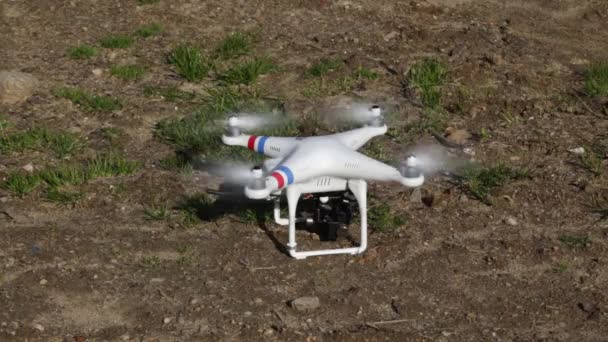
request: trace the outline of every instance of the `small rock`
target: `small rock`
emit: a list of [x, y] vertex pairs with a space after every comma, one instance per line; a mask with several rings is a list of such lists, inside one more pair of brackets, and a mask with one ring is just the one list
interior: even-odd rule
[[395, 31], [393, 31], [389, 33], [385, 35], [384, 34], [383, 40], [387, 42], [398, 37], [399, 36], [399, 32]]
[[49, 282], [45, 279], [41, 279], [39, 283], [41, 284], [39, 285], [45, 285]]
[[499, 65], [504, 64], [504, 60], [503, 57], [498, 54], [486, 54], [483, 59], [486, 62], [492, 65]]
[[34, 328], [34, 329], [40, 331], [38, 332], [43, 332], [45, 330], [44, 326], [40, 325], [42, 324], [36, 323], [31, 326]]
[[122, 341], [126, 341], [130, 340], [130, 335], [128, 334], [124, 334], [120, 336], [120, 338]]
[[318, 297], [314, 297], [310, 296], [311, 297], [302, 297], [295, 299], [290, 302], [291, 307], [297, 311], [303, 312], [306, 311], [311, 311], [317, 309], [320, 305], [320, 301]]
[[163, 319], [163, 323], [165, 324], [169, 324], [172, 320], [172, 318], [171, 317], [167, 317]]
[[199, 301], [198, 298], [194, 298], [190, 300], [190, 305], [194, 305], [198, 304]]
[[468, 131], [464, 129], [459, 129], [449, 128], [445, 130], [446, 136], [446, 138], [452, 142], [462, 145], [466, 143], [471, 137], [472, 136]]
[[578, 148], [569, 149], [568, 151], [576, 155], [581, 155], [585, 153], [585, 149], [582, 147], [576, 147]]
[[26, 73], [15, 71], [0, 71], [0, 103], [7, 104], [14, 104], [25, 100], [31, 96], [38, 84], [38, 80], [33, 75]]
[[34, 169], [34, 167], [32, 163], [29, 163], [25, 165], [21, 168], [24, 170], [29, 173], [33, 173]]
[[505, 221], [508, 225], [513, 226], [517, 226], [518, 224], [517, 220], [516, 219], [512, 217], [509, 217], [505, 219]]
[[96, 68], [92, 70], [93, 75], [97, 77], [101, 77], [103, 73], [103, 69], [99, 68]]
[[165, 279], [163, 278], [151, 278], [150, 281], [150, 283], [161, 283], [165, 281]]
[[421, 189], [419, 188], [415, 188], [412, 192], [409, 199], [411, 203], [422, 203], [422, 196]]
[[264, 330], [263, 335], [269, 337], [267, 336], [272, 336], [274, 334], [274, 330], [271, 328], [267, 328], [269, 329]]

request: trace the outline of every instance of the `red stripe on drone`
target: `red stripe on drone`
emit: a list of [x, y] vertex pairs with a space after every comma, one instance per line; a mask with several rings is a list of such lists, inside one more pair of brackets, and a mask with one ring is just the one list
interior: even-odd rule
[[283, 188], [284, 184], [285, 184], [285, 180], [281, 173], [277, 172], [274, 172], [270, 175], [273, 177], [277, 180], [279, 188]]
[[250, 150], [254, 150], [255, 146], [255, 143], [257, 136], [253, 135], [251, 135], [248, 141], [248, 145], [247, 146]]

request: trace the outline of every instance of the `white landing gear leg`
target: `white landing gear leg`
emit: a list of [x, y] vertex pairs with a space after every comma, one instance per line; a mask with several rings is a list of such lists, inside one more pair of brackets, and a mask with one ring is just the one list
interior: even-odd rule
[[289, 238], [287, 246], [290, 255], [297, 259], [303, 259], [310, 256], [328, 255], [335, 254], [358, 254], [363, 253], [367, 247], [367, 184], [364, 180], [348, 180], [348, 187], [353, 193], [358, 202], [361, 216], [361, 229], [360, 246], [356, 247], [333, 249], [306, 251], [297, 252], [296, 247], [296, 216], [295, 218], [297, 205], [301, 192], [297, 185], [290, 186], [286, 188], [289, 213]]

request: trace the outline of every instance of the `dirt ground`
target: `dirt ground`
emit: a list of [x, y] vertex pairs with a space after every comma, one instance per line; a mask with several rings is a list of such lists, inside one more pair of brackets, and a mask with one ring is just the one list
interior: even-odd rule
[[[136, 0], [12, 1], [0, 1], [0, 70], [22, 70], [41, 80], [35, 95], [21, 104], [0, 106], [5, 118], [21, 130], [34, 125], [75, 132], [88, 139], [85, 155], [109, 148], [99, 133], [101, 127], [116, 127], [125, 132], [118, 144], [128, 158], [141, 161], [144, 167], [133, 175], [98, 179], [82, 186], [84, 197], [72, 206], [46, 202], [38, 190], [21, 197], [0, 188], [0, 341], [29, 341], [362, 340], [433, 341], [608, 341], [608, 222], [592, 212], [596, 199], [608, 196], [608, 176], [591, 174], [568, 149], [594, 144], [608, 132], [607, 100], [583, 95], [583, 73], [592, 63], [608, 58], [608, 2], [594, 0], [260, 1], [167, 1], [141, 5]], [[401, 113], [403, 122], [412, 122], [423, 114], [415, 98], [403, 90], [402, 79], [414, 62], [431, 55], [447, 62], [450, 80], [443, 93], [449, 126], [488, 135], [468, 140], [477, 160], [488, 165], [500, 162], [531, 170], [531, 178], [508, 183], [493, 195], [493, 205], [483, 204], [445, 177], [431, 177], [421, 192], [433, 201], [413, 202], [410, 190], [389, 184], [369, 184], [373, 195], [408, 215], [407, 225], [393, 232], [371, 232], [369, 250], [361, 256], [331, 256], [295, 261], [274, 244], [286, 240], [286, 232], [272, 222], [249, 223], [234, 215], [197, 222], [185, 230], [169, 221], [147, 221], [143, 210], [156, 200], [174, 205], [183, 198], [216, 186], [218, 180], [201, 172], [181, 173], [158, 168], [158, 160], [173, 154], [176, 148], [154, 137], [154, 126], [162, 119], [186, 115], [201, 105], [195, 101], [170, 102], [144, 96], [142, 89], [145, 84], [185, 84], [166, 61], [167, 53], [180, 42], [196, 42], [210, 47], [232, 31], [256, 32], [255, 52], [270, 56], [280, 68], [259, 81], [264, 92], [283, 101], [294, 118], [334, 98], [302, 95], [307, 67], [325, 57], [342, 59], [346, 71], [364, 65], [380, 76], [340, 95], [387, 103]], [[160, 22], [165, 30], [154, 38], [138, 39], [130, 49], [102, 49], [91, 59], [73, 60], [66, 53], [70, 47], [85, 43], [95, 45], [107, 34], [128, 34], [148, 23]], [[90, 113], [53, 94], [53, 89], [69, 85], [123, 99], [123, 108], [107, 114]], [[0, 155], [0, 177], [31, 162], [38, 168], [57, 161], [41, 151]], [[109, 75], [111, 65], [136, 62], [146, 67], [144, 79], [129, 83]], [[320, 307], [302, 313], [289, 306], [290, 301], [301, 296], [318, 296]], [[298, 236], [303, 247], [336, 244], [316, 241], [313, 235], [301, 231]], [[588, 236], [583, 245], [568, 243], [566, 236]], [[423, 133], [412, 144], [433, 138]]]

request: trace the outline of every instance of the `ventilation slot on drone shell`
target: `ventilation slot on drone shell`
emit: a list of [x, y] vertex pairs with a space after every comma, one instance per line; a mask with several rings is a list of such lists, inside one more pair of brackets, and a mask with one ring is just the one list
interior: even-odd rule
[[271, 144], [268, 148], [273, 151], [278, 152], [280, 152], [280, 148], [276, 146], [272, 145]]
[[317, 179], [316, 185], [319, 187], [326, 186], [330, 186], [331, 182], [331, 178], [323, 177], [325, 178], [321, 178]]
[[345, 168], [350, 169], [354, 169], [358, 168], [358, 163], [356, 162], [346, 162], [345, 164]]

